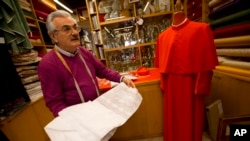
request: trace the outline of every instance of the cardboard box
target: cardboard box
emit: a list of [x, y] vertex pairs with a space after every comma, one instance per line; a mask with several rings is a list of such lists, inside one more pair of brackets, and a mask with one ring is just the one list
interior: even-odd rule
[[223, 109], [222, 105], [221, 100], [217, 100], [215, 101], [206, 107], [206, 112], [208, 123], [208, 127], [210, 136], [212, 140], [212, 141], [216, 141], [217, 132], [218, 128], [218, 122], [220, 117], [223, 116]]

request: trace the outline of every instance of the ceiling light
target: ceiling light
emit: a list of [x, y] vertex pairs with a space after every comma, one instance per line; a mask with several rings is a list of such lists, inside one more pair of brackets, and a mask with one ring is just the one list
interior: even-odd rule
[[49, 0], [42, 0], [40, 1], [49, 7], [54, 10], [58, 10], [57, 9], [54, 2]]
[[62, 3], [58, 0], [55, 0], [53, 1], [62, 7], [66, 10], [70, 12], [71, 13], [73, 13], [73, 11]]

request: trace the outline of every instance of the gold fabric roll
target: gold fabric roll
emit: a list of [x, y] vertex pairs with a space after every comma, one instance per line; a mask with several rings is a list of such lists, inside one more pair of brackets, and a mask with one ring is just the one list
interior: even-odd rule
[[238, 57], [250, 57], [250, 48], [219, 48], [221, 49], [216, 49], [217, 55], [223, 56]]
[[250, 77], [250, 70], [243, 69], [226, 66], [222, 66], [220, 65], [215, 67], [217, 68], [215, 70], [228, 73], [234, 74], [242, 76]]
[[250, 82], [250, 77], [248, 77], [240, 75], [229, 73], [216, 70], [213, 71], [216, 73], [218, 73], [232, 77], [237, 79], [245, 81]]
[[235, 47], [246, 46], [250, 46], [250, 35], [245, 35], [243, 36], [237, 36], [233, 37], [223, 38], [216, 39], [214, 40], [216, 47]]

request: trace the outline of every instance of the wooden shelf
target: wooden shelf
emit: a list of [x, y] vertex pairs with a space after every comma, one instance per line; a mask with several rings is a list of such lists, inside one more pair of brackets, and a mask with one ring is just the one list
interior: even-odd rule
[[[92, 35], [95, 43], [99, 43], [94, 45], [98, 51], [96, 55], [103, 60], [107, 60], [105, 61], [106, 66], [117, 71], [121, 71], [121, 69], [113, 62], [112, 58], [115, 58], [124, 64], [128, 64], [127, 66], [123, 65], [122, 71], [127, 71], [132, 68], [128, 66], [133, 63], [133, 67], [137, 67], [142, 66], [146, 64], [149, 68], [153, 67], [153, 61], [154, 51], [156, 43], [155, 41], [161, 30], [162, 31], [169, 26], [168, 22], [165, 22], [165, 18], [166, 19], [172, 20], [173, 10], [173, 4], [174, 0], [171, 0], [170, 6], [171, 8], [171, 11], [157, 12], [140, 16], [137, 15], [137, 9], [138, 3], [131, 3], [130, 11], [129, 15], [134, 15], [130, 17], [120, 17], [112, 18], [108, 19], [106, 13], [105, 19], [106, 19], [103, 23], [103, 13], [99, 15], [98, 6], [98, 1], [86, 0], [87, 8], [89, 12], [92, 5], [95, 12], [89, 13], [89, 18], [91, 26]], [[141, 17], [144, 21], [142, 25], [137, 24], [136, 20]], [[147, 59], [142, 59], [144, 57], [149, 58]], [[88, 4], [91, 3], [91, 6]], [[136, 63], [133, 61], [136, 60]], [[101, 58], [104, 57], [105, 59]]]
[[138, 44], [138, 46], [146, 46], [155, 45], [157, 43], [155, 42], [147, 42], [149, 43]]
[[149, 18], [161, 16], [171, 15], [174, 13], [172, 11], [168, 11], [166, 12], [162, 12], [150, 14], [144, 15], [142, 15], [142, 18]]
[[[38, 53], [46, 54], [47, 52], [46, 46], [52, 46], [52, 43], [50, 38], [48, 34], [47, 35], [46, 23], [45, 21], [38, 18], [39, 17], [36, 12], [37, 9], [46, 13], [49, 13], [55, 10], [55, 9], [52, 8], [45, 4], [46, 2], [44, 3], [45, 0], [43, 0], [43, 2], [41, 0], [37, 1], [38, 0], [27, 0], [28, 4], [29, 3], [31, 11], [25, 11], [25, 9], [23, 9], [25, 16], [27, 22], [30, 29], [29, 35], [34, 37], [32, 37], [30, 37], [31, 43], [34, 49], [38, 51]], [[35, 39], [33, 40], [32, 38], [33, 38]]]
[[120, 47], [109, 49], [104, 49], [104, 52], [112, 52], [113, 51], [126, 49], [133, 48], [137, 47], [139, 45], [135, 44], [137, 45], [132, 45], [128, 46]]
[[126, 46], [120, 47], [109, 49], [104, 49], [104, 52], [109, 52], [113, 51], [126, 49], [133, 48], [140, 46], [140, 47], [145, 46], [155, 45], [157, 43], [155, 42], [150, 42], [148, 43], [138, 44]]
[[122, 22], [133, 20], [133, 17], [128, 17], [130, 18], [121, 18], [107, 21], [103, 22], [100, 22], [100, 26], [108, 25]]

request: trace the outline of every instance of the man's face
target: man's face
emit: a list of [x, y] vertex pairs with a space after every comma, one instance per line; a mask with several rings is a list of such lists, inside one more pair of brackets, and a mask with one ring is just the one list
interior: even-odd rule
[[56, 44], [61, 48], [65, 50], [70, 52], [74, 52], [76, 49], [80, 44], [79, 32], [79, 28], [78, 26], [71, 17], [57, 17], [52, 21], [55, 27], [55, 31], [51, 34], [50, 35]]

